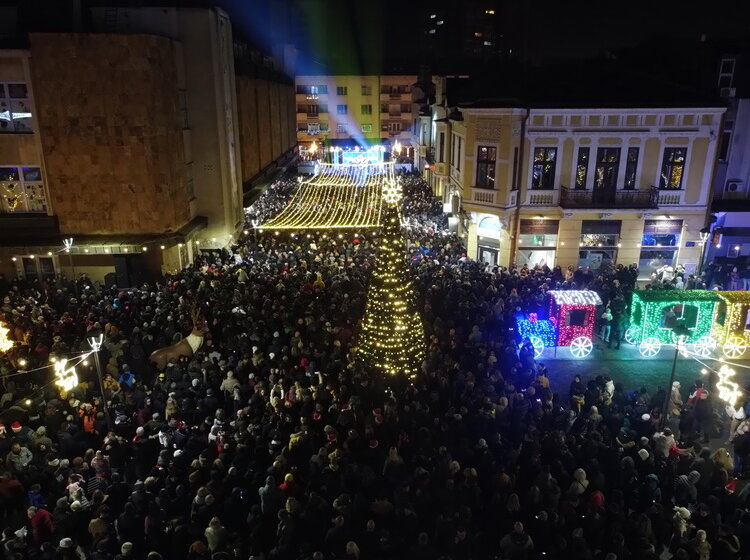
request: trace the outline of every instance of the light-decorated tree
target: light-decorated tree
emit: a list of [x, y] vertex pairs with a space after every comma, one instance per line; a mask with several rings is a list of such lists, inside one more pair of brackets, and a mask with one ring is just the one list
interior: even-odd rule
[[425, 353], [424, 331], [420, 316], [417, 310], [412, 278], [406, 259], [405, 244], [402, 232], [399, 208], [401, 189], [399, 183], [383, 186], [383, 206], [382, 225], [378, 245], [378, 253], [369, 288], [365, 313], [357, 345], [357, 356], [360, 362], [387, 375], [404, 375], [413, 379], [420, 370]]

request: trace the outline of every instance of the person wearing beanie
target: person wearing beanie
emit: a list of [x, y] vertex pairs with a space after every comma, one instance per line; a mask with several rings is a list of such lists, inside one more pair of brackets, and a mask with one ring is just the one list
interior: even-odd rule
[[577, 468], [573, 473], [573, 481], [570, 486], [568, 492], [571, 496], [575, 497], [579, 496], [585, 492], [588, 487], [589, 483], [586, 473], [582, 468]]

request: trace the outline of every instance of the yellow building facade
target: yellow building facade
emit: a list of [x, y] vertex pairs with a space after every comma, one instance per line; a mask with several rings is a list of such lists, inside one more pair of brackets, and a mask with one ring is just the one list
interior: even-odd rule
[[471, 258], [499, 265], [591, 266], [594, 270], [606, 264], [638, 264], [643, 278], [662, 265], [684, 265], [689, 272], [697, 268], [701, 255], [700, 231], [706, 222], [717, 143], [724, 107], [646, 108], [573, 108], [461, 107], [449, 113], [442, 105], [420, 124], [430, 132], [414, 139], [432, 155], [435, 163], [423, 166], [436, 195], [441, 197], [458, 231], [464, 235]]
[[297, 140], [301, 146], [307, 147], [314, 141], [319, 144], [345, 144], [349, 141], [352, 146], [378, 144], [387, 140], [406, 142], [411, 138], [412, 120], [412, 86], [416, 80], [416, 75], [335, 75], [331, 76], [296, 76], [296, 92]]

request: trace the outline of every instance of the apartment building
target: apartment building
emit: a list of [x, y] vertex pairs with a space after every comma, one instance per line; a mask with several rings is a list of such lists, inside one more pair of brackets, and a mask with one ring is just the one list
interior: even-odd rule
[[727, 103], [727, 110], [721, 127], [718, 131], [720, 139], [713, 189], [712, 213], [716, 218], [712, 225], [712, 234], [706, 249], [706, 263], [716, 259], [741, 267], [750, 264], [750, 64], [747, 51], [733, 51], [724, 53], [717, 58], [717, 68], [715, 86], [718, 93]]
[[452, 108], [445, 103], [445, 80], [438, 80], [432, 114], [420, 116], [420, 130], [413, 140], [430, 157], [424, 173], [453, 216], [451, 222], [464, 235], [471, 258], [502, 265], [589, 266], [596, 270], [605, 263], [624, 264], [638, 263], [644, 276], [664, 264], [683, 264], [690, 272], [698, 268], [702, 249], [700, 231], [705, 227], [710, 200], [712, 177], [724, 107], [707, 105], [671, 107], [617, 106], [572, 107], [485, 101], [468, 102]]
[[297, 141], [305, 148], [314, 142], [327, 146], [350, 147], [385, 143], [390, 144], [396, 141], [408, 145], [411, 137], [412, 117], [412, 87], [416, 80], [416, 75], [352, 76], [296, 76]]
[[224, 246], [243, 229], [243, 186], [277, 158], [295, 149], [292, 80], [276, 79], [262, 61], [253, 65], [244, 41], [232, 35], [231, 21], [221, 9], [91, 7], [86, 14], [90, 27], [55, 33], [23, 32], [18, 38], [19, 48], [0, 50], [0, 240], [0, 271], [8, 276], [43, 277], [59, 271], [73, 277], [85, 272], [96, 280], [130, 286], [188, 264], [196, 251]]

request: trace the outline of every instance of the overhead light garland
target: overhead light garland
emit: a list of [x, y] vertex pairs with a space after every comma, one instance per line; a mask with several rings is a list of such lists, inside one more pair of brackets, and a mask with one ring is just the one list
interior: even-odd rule
[[256, 227], [260, 229], [303, 229], [366, 228], [380, 227], [383, 202], [383, 188], [396, 183], [393, 162], [357, 165], [331, 164], [321, 164], [319, 174], [305, 180], [300, 177], [300, 183], [294, 195], [281, 212], [267, 222]]
[[405, 375], [413, 379], [418, 373], [425, 354], [423, 326], [416, 306], [411, 273], [407, 265], [404, 239], [402, 234], [398, 203], [401, 197], [400, 184], [396, 189], [390, 188], [384, 195], [387, 199], [383, 215], [384, 225], [378, 245], [378, 253], [369, 289], [365, 313], [356, 350], [359, 361], [387, 375]]

